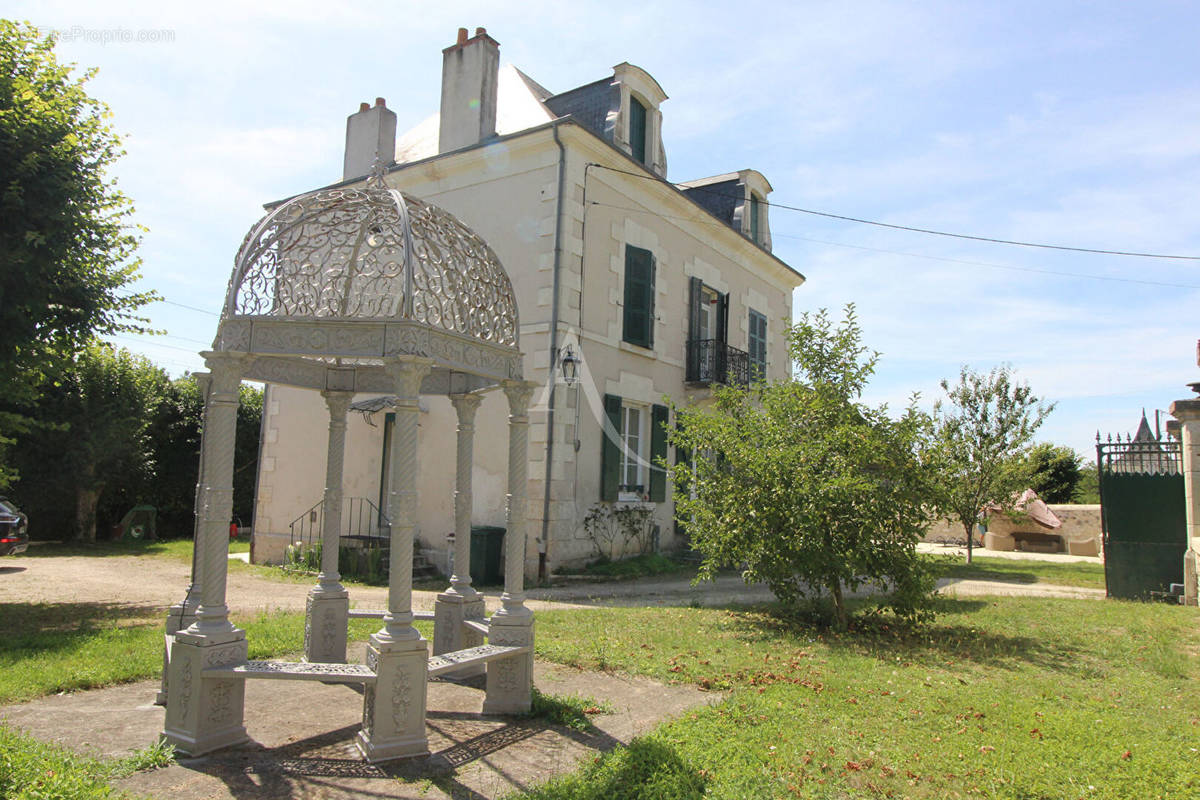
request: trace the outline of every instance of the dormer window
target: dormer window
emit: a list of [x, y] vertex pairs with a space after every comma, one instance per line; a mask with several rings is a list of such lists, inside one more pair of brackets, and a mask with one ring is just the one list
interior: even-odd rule
[[635, 97], [630, 96], [630, 105], [629, 136], [631, 150], [631, 155], [639, 162], [645, 164], [647, 151], [647, 107]]

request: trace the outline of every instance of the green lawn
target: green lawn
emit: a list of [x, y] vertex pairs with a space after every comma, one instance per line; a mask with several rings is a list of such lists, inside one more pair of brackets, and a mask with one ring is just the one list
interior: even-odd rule
[[[117, 556], [145, 556], [164, 557], [190, 561], [192, 553], [192, 539], [172, 539], [170, 540], [105, 540], [89, 543], [68, 541], [60, 542], [34, 543], [26, 552], [26, 557], [75, 556], [92, 556], [96, 557]], [[250, 543], [248, 538], [232, 540], [229, 545], [229, 552], [234, 553], [249, 552]]]
[[1105, 589], [1105, 573], [1103, 564], [1088, 562], [1055, 562], [974, 556], [971, 564], [966, 564], [965, 557], [945, 556], [935, 556], [931, 558], [938, 566], [939, 574], [943, 577], [998, 581], [1026, 584], [1043, 583], [1086, 588]]
[[663, 554], [654, 553], [636, 556], [615, 561], [601, 559], [579, 569], [560, 569], [557, 574], [566, 575], [583, 575], [620, 580], [624, 580], [663, 575], [694, 576], [697, 570], [697, 565], [680, 561]]
[[[0, 603], [0, 704], [19, 702], [62, 691], [87, 689], [159, 676], [161, 672], [164, 620], [157, 609], [101, 604], [56, 604]], [[274, 613], [234, 619], [247, 633], [251, 659], [265, 659], [298, 652], [303, 649], [303, 615], [299, 613]], [[381, 626], [378, 620], [351, 620], [350, 637], [362, 640]], [[428, 637], [432, 635], [431, 624], [421, 622], [416, 625]]]
[[768, 610], [654, 609], [603, 609], [541, 613], [538, 619], [538, 656], [584, 668], [614, 670], [731, 692], [728, 699], [714, 707], [695, 711], [572, 775], [528, 794], [537, 798], [709, 797], [1088, 798], [1176, 798], [1200, 796], [1200, 617], [1193, 608], [1109, 601], [997, 598], [939, 601], [939, 617], [931, 626], [909, 627], [881, 617], [843, 636], [828, 633]]

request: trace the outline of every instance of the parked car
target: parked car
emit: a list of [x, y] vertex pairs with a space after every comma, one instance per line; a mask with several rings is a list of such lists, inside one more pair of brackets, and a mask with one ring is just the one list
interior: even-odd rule
[[27, 518], [25, 514], [19, 511], [9, 499], [0, 498], [0, 556], [20, 553], [26, 550], [28, 545]]

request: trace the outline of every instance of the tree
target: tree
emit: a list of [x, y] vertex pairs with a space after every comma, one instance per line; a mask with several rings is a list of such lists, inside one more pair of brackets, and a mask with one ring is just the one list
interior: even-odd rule
[[934, 407], [938, 465], [941, 476], [936, 502], [946, 515], [962, 523], [967, 540], [967, 562], [972, 560], [974, 528], [985, 505], [993, 503], [1010, 512], [1020, 492], [1027, 487], [1029, 475], [1023, 458], [1035, 432], [1054, 406], [1041, 403], [1026, 384], [1016, 382], [1007, 366], [996, 367], [986, 374], [977, 373], [964, 366], [955, 386], [943, 379], [941, 386], [947, 397]]
[[[136, 293], [124, 288], [137, 279], [140, 262], [132, 258], [138, 242], [131, 224], [132, 205], [106, 173], [122, 153], [119, 140], [106, 121], [112, 115], [104, 104], [86, 94], [84, 87], [95, 71], [77, 75], [55, 59], [53, 36], [42, 37], [33, 26], [0, 19], [0, 250], [5, 261], [0, 273], [0, 384], [5, 390], [0, 403], [0, 447], [11, 443], [14, 434], [29, 427], [27, 409], [36, 401], [39, 387], [69, 364], [74, 355], [95, 335], [142, 330], [144, 321], [131, 313], [156, 297], [153, 293]], [[15, 477], [8, 460], [0, 457], [0, 489]]]
[[1083, 504], [1100, 504], [1099, 483], [1099, 473], [1095, 462], [1089, 461], [1080, 468], [1080, 478], [1071, 502]]
[[789, 351], [796, 367], [796, 378], [773, 383], [759, 382], [749, 389], [715, 388], [713, 406], [675, 407], [677, 426], [667, 435], [676, 448], [696, 455], [673, 469], [676, 511], [702, 556], [701, 577], [711, 577], [722, 564], [742, 564], [746, 581], [764, 581], [781, 601], [793, 603], [813, 592], [829, 595], [835, 624], [843, 628], [849, 623], [844, 594], [865, 584], [892, 591], [886, 603], [901, 616], [919, 616], [926, 606], [934, 584], [915, 548], [928, 521], [927, 498], [931, 488], [921, 459], [929, 430], [929, 418], [910, 405], [899, 419], [890, 418], [885, 407], [867, 407], [859, 399], [879, 356], [864, 348], [852, 305], [847, 307], [845, 319], [836, 328], [825, 311], [803, 315], [788, 334]]
[[1029, 476], [1029, 487], [1034, 489], [1045, 503], [1071, 503], [1077, 492], [1082, 477], [1080, 456], [1071, 448], [1043, 442], [1033, 446], [1026, 457], [1025, 469]]

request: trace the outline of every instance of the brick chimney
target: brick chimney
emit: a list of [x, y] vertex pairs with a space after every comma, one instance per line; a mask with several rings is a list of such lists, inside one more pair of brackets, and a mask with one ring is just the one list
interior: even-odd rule
[[376, 98], [374, 106], [362, 102], [358, 112], [349, 116], [347, 120], [343, 181], [369, 175], [376, 158], [381, 159], [384, 165], [392, 164], [395, 158], [397, 115], [387, 107], [384, 98]]
[[496, 132], [497, 90], [499, 59], [499, 44], [489, 36], [484, 28], [478, 27], [474, 37], [468, 38], [467, 28], [459, 28], [457, 42], [443, 51], [443, 70], [440, 112], [439, 153], [470, 146], [494, 136]]

